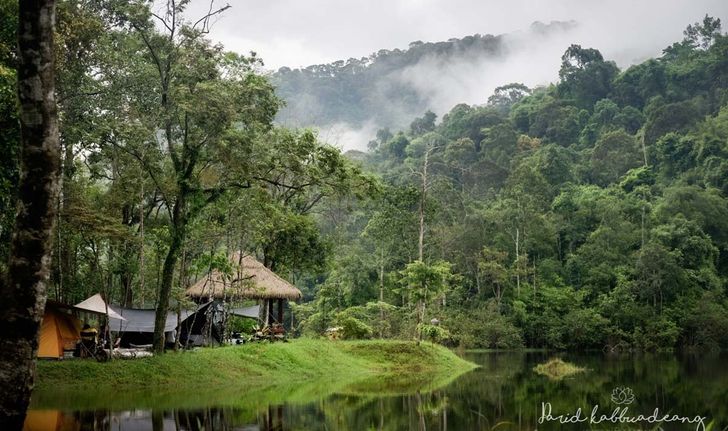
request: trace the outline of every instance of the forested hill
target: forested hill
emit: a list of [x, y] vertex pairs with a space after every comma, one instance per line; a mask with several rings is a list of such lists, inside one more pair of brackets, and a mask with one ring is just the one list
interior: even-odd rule
[[[331, 271], [302, 324], [313, 332], [336, 323], [359, 329], [361, 333], [408, 335], [416, 326], [431, 337], [470, 347], [506, 348], [520, 346], [625, 350], [728, 347], [728, 107], [728, 36], [721, 33], [719, 20], [709, 18], [686, 29], [685, 39], [665, 49], [663, 55], [621, 71], [595, 49], [572, 45], [563, 55], [558, 84], [532, 91], [521, 85], [504, 86], [480, 106], [457, 105], [439, 121], [433, 113], [414, 120], [409, 128], [394, 134], [382, 129], [368, 152], [355, 154], [369, 169], [379, 173], [386, 184], [382, 197], [339, 219], [337, 206], [323, 221], [336, 243]], [[441, 321], [439, 326], [428, 325], [432, 317]]]
[[[446, 67], [452, 74], [454, 65], [489, 60], [499, 61], [512, 50], [520, 49], [520, 45], [566, 32], [575, 27], [576, 22], [552, 22], [548, 25], [536, 21], [525, 33], [508, 35], [474, 35], [435, 43], [411, 42], [408, 49], [381, 50], [367, 57], [311, 66], [301, 69], [280, 68], [272, 77], [278, 95], [286, 101], [286, 106], [278, 113], [277, 120], [285, 125], [298, 126], [322, 126], [344, 123], [357, 128], [370, 121], [380, 127], [401, 127], [407, 124], [411, 118], [429, 109], [434, 110], [438, 108], [449, 109], [454, 103], [444, 107], [438, 99], [437, 89], [430, 87], [441, 66]], [[488, 70], [480, 70], [484, 75]]]

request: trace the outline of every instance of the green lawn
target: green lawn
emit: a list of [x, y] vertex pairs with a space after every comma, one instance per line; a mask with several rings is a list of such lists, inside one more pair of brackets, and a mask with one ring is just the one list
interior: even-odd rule
[[146, 404], [157, 405], [166, 403], [196, 405], [234, 401], [238, 404], [253, 400], [286, 398], [303, 400], [333, 392], [380, 393], [384, 392], [399, 393], [442, 386], [459, 375], [475, 367], [444, 347], [425, 343], [418, 346], [414, 342], [392, 341], [337, 341], [298, 339], [288, 343], [263, 343], [172, 353], [148, 358], [100, 363], [91, 360], [39, 361], [33, 403], [37, 406], [117, 406]]

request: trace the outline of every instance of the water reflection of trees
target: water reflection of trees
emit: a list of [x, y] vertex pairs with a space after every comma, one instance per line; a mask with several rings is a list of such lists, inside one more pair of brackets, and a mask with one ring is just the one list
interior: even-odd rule
[[[518, 353], [492, 354], [479, 358], [482, 368], [454, 382], [443, 390], [390, 397], [364, 396], [332, 396], [320, 402], [316, 409], [324, 413], [323, 420], [314, 429], [355, 429], [398, 430], [403, 429], [439, 431], [454, 430], [489, 430], [495, 427], [510, 429], [531, 429], [544, 428], [536, 422], [541, 414], [541, 402], [551, 402], [555, 411], [566, 413], [573, 412], [578, 408], [587, 409], [598, 404], [606, 409], [614, 408], [609, 397], [616, 386], [629, 386], [638, 398], [629, 408], [634, 413], [651, 413], [657, 407], [663, 412], [679, 413], [688, 416], [706, 416], [715, 421], [714, 429], [723, 429], [728, 423], [728, 370], [723, 365], [726, 356], [678, 357], [671, 355], [646, 355], [605, 357], [601, 355], [565, 355], [565, 359], [592, 370], [585, 374], [559, 381], [552, 381], [532, 373], [533, 366], [548, 359], [551, 355]], [[306, 413], [304, 407], [292, 415], [293, 422]], [[669, 424], [662, 428], [670, 429]]]
[[[72, 430], [137, 430], [141, 429], [186, 431], [229, 430], [291, 431], [298, 430], [422, 430], [433, 431], [511, 429], [529, 429], [544, 428], [536, 422], [541, 413], [541, 402], [551, 402], [555, 412], [574, 412], [576, 408], [587, 409], [597, 404], [606, 408], [612, 407], [610, 396], [614, 386], [629, 386], [637, 398], [630, 408], [632, 412], [651, 412], [656, 407], [665, 412], [706, 416], [716, 421], [712, 429], [724, 429], [728, 424], [728, 369], [724, 365], [727, 355], [677, 357], [673, 355], [604, 356], [600, 355], [565, 355], [564, 359], [591, 370], [572, 378], [553, 381], [532, 372], [533, 366], [548, 359], [551, 355], [526, 353], [490, 354], [473, 357], [483, 367], [458, 379], [444, 388], [431, 391], [422, 390], [398, 395], [387, 386], [378, 391], [374, 385], [366, 385], [366, 391], [322, 396], [318, 399], [269, 405], [266, 401], [222, 408], [118, 411], [102, 410], [62, 414], [63, 418], [47, 421], [58, 424], [55, 431]], [[49, 411], [42, 411], [45, 418]]]

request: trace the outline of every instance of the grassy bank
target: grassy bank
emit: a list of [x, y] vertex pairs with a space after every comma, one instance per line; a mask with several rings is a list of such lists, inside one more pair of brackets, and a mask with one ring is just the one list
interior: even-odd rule
[[304, 401], [313, 397], [335, 392], [381, 392], [404, 393], [415, 390], [430, 389], [443, 385], [474, 366], [443, 347], [424, 343], [418, 346], [411, 342], [385, 341], [358, 341], [354, 342], [301, 339], [289, 343], [261, 344], [202, 349], [133, 360], [117, 360], [109, 363], [75, 360], [55, 362], [39, 362], [34, 405], [61, 407], [66, 403], [76, 405], [118, 407], [143, 404], [156, 405], [167, 403], [196, 405], [234, 401], [238, 405], [252, 399], [274, 401], [285, 394], [286, 400], [297, 399]]

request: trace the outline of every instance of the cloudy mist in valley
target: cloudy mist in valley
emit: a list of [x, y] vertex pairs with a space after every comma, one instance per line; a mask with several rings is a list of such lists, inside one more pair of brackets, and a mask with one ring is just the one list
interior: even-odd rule
[[[373, 118], [353, 124], [346, 121], [302, 122], [295, 112], [283, 112], [282, 124], [299, 127], [319, 126], [321, 138], [344, 149], [364, 150], [378, 128], [388, 126], [395, 129], [405, 127], [414, 117], [429, 109], [442, 116], [458, 103], [483, 104], [497, 86], [519, 81], [532, 88], [557, 81], [562, 54], [569, 45], [576, 44], [599, 49], [607, 60], [614, 60], [621, 69], [659, 55], [665, 47], [682, 39], [682, 31], [688, 24], [701, 20], [705, 14], [720, 18], [725, 22], [728, 18], [728, 3], [720, 0], [672, 1], [593, 1], [562, 0], [546, 2], [524, 1], [446, 1], [442, 0], [350, 1], [316, 0], [304, 3], [293, 0], [269, 2], [230, 2], [231, 8], [215, 22], [209, 37], [224, 44], [227, 49], [243, 53], [253, 51], [264, 60], [266, 69], [273, 73], [280, 67], [297, 68], [355, 58], [363, 58], [382, 50], [406, 50], [412, 41], [437, 42], [473, 35], [501, 35], [501, 52], [497, 55], [467, 51], [447, 57], [432, 55], [382, 78], [412, 88], [423, 102], [416, 113], [399, 107], [398, 101], [389, 99], [386, 90], [372, 95], [389, 117], [389, 121]], [[316, 99], [290, 100], [298, 95], [287, 95], [289, 106], [316, 111]], [[191, 17], [201, 13], [207, 2], [193, 2]], [[553, 20], [574, 25], [548, 26]], [[377, 84], [378, 89], [387, 89], [392, 82]]]

